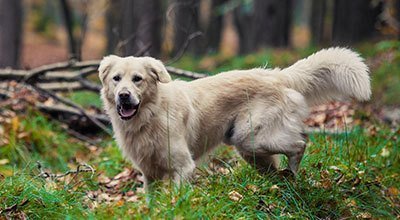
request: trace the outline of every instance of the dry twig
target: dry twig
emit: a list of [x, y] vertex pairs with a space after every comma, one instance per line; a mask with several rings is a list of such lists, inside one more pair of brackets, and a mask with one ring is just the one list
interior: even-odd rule
[[76, 170], [70, 170], [66, 172], [63, 174], [55, 174], [45, 171], [44, 170], [42, 165], [38, 160], [37, 163], [37, 168], [38, 168], [40, 172], [37, 176], [45, 179], [50, 178], [48, 179], [54, 180], [70, 175], [74, 174], [77, 175], [80, 173], [87, 172], [91, 172], [93, 177], [93, 175], [95, 171], [95, 169], [89, 165], [87, 164], [81, 164], [77, 166]]

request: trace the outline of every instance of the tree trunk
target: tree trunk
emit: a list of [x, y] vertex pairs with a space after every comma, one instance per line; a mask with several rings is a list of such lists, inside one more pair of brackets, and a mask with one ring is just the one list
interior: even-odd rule
[[20, 50], [22, 34], [22, 7], [21, 0], [0, 0], [0, 68], [4, 67], [8, 67], [17, 68], [19, 65]]
[[69, 51], [69, 55], [70, 59], [74, 59], [81, 60], [81, 55], [79, 52], [76, 41], [73, 31], [73, 19], [71, 11], [71, 8], [67, 0], [61, 0], [61, 8], [63, 16], [65, 29], [66, 29], [68, 39]]
[[149, 49], [144, 55], [159, 57], [161, 46], [161, 4], [160, 0], [118, 0], [116, 1], [111, 1], [107, 14], [107, 32], [108, 40], [107, 51], [117, 53], [124, 56], [133, 55], [140, 51]]
[[382, 11], [382, 2], [375, 7], [371, 4], [372, 0], [335, 0], [334, 5], [333, 25], [333, 29], [332, 38], [334, 43], [339, 45], [353, 43], [369, 38], [376, 33], [375, 24], [377, 20], [379, 15]]
[[400, 41], [400, 0], [397, 0], [395, 7], [396, 7], [396, 11], [398, 26], [398, 30], [397, 28], [398, 34], [398, 38]]
[[199, 54], [205, 50], [198, 45], [202, 45], [202, 40], [199, 38], [204, 36], [195, 37], [189, 41], [192, 35], [200, 30], [199, 25], [199, 0], [174, 0], [172, 7], [174, 19], [174, 29], [173, 50], [173, 54], [177, 54], [185, 49], [195, 54]]
[[122, 1], [123, 0], [112, 0], [114, 1], [110, 1], [110, 3], [107, 9], [106, 16], [106, 25], [107, 45], [106, 50], [107, 54], [113, 53], [117, 53], [117, 46], [119, 41], [121, 37], [121, 22], [122, 18], [121, 13], [122, 5], [121, 7]]
[[289, 35], [291, 22], [292, 0], [255, 0], [252, 2], [238, 7], [235, 11], [235, 22], [239, 33], [240, 41], [240, 53], [247, 53], [255, 50], [261, 47], [266, 46], [281, 47], [289, 45]]
[[211, 13], [209, 23], [205, 31], [206, 39], [206, 44], [207, 52], [212, 51], [218, 51], [220, 43], [223, 23], [223, 14], [218, 11], [218, 8], [228, 0], [212, 0], [211, 11]]
[[324, 31], [324, 26], [326, 7], [326, 0], [312, 0], [311, 16], [311, 20], [310, 24], [312, 37], [312, 43], [318, 45], [318, 44], [322, 43], [323, 39]]

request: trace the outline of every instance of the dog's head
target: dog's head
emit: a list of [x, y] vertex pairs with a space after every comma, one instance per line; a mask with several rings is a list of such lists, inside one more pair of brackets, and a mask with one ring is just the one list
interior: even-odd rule
[[149, 57], [126, 57], [124, 58], [113, 55], [103, 58], [99, 67], [99, 77], [103, 85], [102, 94], [103, 101], [108, 102], [108, 105], [114, 105], [119, 115], [122, 120], [128, 120], [134, 117], [138, 112], [142, 104], [148, 102], [156, 93], [157, 87], [157, 83], [167, 83], [171, 81], [171, 78], [162, 62], [156, 59]]

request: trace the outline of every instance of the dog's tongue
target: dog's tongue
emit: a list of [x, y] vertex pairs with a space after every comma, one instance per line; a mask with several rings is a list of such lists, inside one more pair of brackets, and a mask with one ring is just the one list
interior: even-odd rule
[[124, 117], [129, 117], [133, 115], [135, 113], [136, 109], [121, 109], [121, 115]]

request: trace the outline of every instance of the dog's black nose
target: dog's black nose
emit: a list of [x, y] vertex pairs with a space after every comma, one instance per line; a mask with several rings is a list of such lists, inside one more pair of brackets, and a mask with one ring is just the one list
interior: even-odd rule
[[119, 93], [119, 97], [121, 100], [125, 100], [129, 99], [130, 95], [130, 92], [126, 91], [122, 92]]

